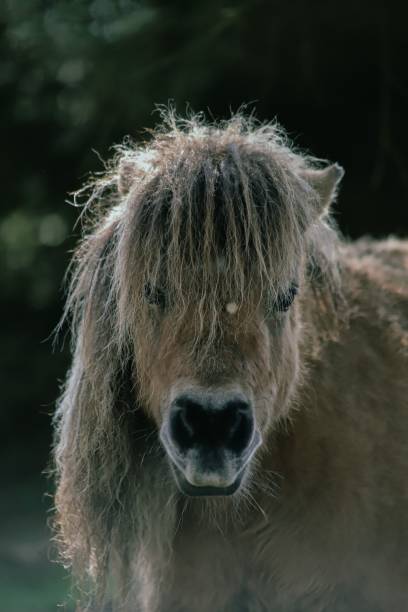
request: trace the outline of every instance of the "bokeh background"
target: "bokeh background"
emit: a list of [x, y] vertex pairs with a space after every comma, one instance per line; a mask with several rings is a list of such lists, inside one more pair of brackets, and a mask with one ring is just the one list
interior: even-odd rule
[[79, 230], [73, 227], [80, 211], [66, 203], [69, 192], [79, 187], [89, 172], [102, 170], [102, 159], [110, 158], [111, 146], [127, 135], [144, 139], [143, 129], [159, 121], [153, 105], [171, 100], [182, 114], [188, 105], [221, 119], [246, 102], [261, 120], [277, 118], [287, 129], [297, 145], [345, 166], [346, 174], [335, 214], [344, 235], [353, 238], [368, 233], [376, 236], [408, 234], [408, 82], [407, 78], [408, 40], [404, 2], [367, 0], [279, 0], [167, 0], [2, 0], [0, 14], [0, 135], [1, 149], [0, 262], [1, 309], [0, 356], [1, 371], [0, 456], [0, 609], [6, 612], [45, 612], [57, 609], [68, 593], [69, 581], [63, 570], [53, 563], [46, 523], [51, 505], [52, 484], [44, 475], [51, 443], [51, 414], [70, 357], [66, 341], [53, 350], [50, 337], [61, 313], [63, 301], [63, 277]]

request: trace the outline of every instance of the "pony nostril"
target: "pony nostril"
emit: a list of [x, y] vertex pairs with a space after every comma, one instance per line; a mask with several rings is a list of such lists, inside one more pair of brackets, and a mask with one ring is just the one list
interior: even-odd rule
[[180, 450], [186, 450], [191, 447], [194, 439], [194, 434], [195, 432], [194, 427], [190, 419], [191, 416], [185, 408], [176, 406], [172, 411], [170, 419], [170, 433], [171, 437], [177, 444]]
[[228, 447], [235, 452], [239, 452], [245, 449], [250, 442], [253, 434], [254, 424], [254, 420], [248, 404], [243, 405], [243, 402], [239, 402], [241, 407], [237, 408], [235, 405], [229, 409], [233, 411], [233, 418], [228, 427]]
[[191, 413], [190, 415], [184, 410], [180, 410], [178, 415], [180, 422], [180, 426], [184, 427], [185, 431], [189, 434], [190, 437], [193, 437], [194, 433], [194, 428], [193, 424], [191, 420]]
[[253, 434], [254, 422], [251, 406], [241, 399], [232, 399], [218, 403], [212, 398], [193, 399], [186, 396], [181, 396], [173, 403], [171, 411], [169, 425], [170, 436], [180, 451], [184, 452], [197, 447], [212, 449], [224, 448], [236, 453], [242, 452], [249, 444]]

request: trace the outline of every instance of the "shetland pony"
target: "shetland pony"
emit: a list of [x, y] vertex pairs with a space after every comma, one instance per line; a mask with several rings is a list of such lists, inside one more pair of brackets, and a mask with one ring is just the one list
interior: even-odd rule
[[55, 470], [57, 482], [55, 526], [62, 556], [81, 585], [79, 609], [149, 612], [334, 612], [342, 610], [402, 612], [408, 605], [408, 244], [399, 240], [343, 242], [331, 221], [330, 209], [344, 171], [293, 149], [278, 125], [260, 124], [239, 114], [224, 122], [209, 124], [199, 115], [184, 121], [169, 113], [147, 143], [121, 146], [104, 174], [86, 187], [92, 220], [74, 257], [66, 314], [72, 323], [73, 361], [56, 414]]

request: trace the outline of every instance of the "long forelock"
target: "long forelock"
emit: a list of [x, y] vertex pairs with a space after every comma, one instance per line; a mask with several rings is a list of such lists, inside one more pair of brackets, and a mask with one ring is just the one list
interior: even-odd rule
[[[261, 301], [267, 293], [272, 301], [296, 276], [300, 260], [305, 250], [307, 229], [313, 222], [315, 192], [298, 175], [311, 161], [294, 153], [285, 143], [281, 133], [275, 125], [255, 126], [247, 119], [237, 117], [222, 126], [208, 127], [196, 120], [182, 126], [174, 122], [171, 133], [158, 134], [147, 147], [121, 150], [127, 161], [127, 173], [133, 162], [133, 177], [123, 208], [118, 249], [118, 277], [124, 281], [119, 291], [123, 314], [143, 311], [144, 289], [147, 284], [157, 286], [164, 293], [176, 319], [182, 320], [187, 308], [194, 303], [197, 307], [199, 329], [204, 328], [204, 318], [211, 321], [210, 328], [214, 330], [224, 305], [230, 301], [241, 304], [255, 298]], [[119, 158], [116, 168], [119, 174], [124, 165]], [[151, 172], [146, 174], [146, 158]]]

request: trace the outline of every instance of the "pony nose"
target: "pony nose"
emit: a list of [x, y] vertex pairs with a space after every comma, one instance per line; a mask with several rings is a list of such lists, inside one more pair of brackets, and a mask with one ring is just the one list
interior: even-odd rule
[[172, 404], [170, 413], [169, 432], [173, 443], [181, 453], [197, 448], [212, 450], [222, 449], [227, 450], [239, 455], [247, 448], [252, 438], [254, 429], [254, 417], [251, 405], [243, 396], [231, 395], [218, 397], [214, 395], [192, 395], [184, 394], [177, 397]]

